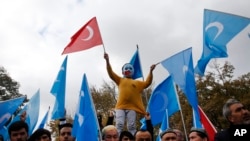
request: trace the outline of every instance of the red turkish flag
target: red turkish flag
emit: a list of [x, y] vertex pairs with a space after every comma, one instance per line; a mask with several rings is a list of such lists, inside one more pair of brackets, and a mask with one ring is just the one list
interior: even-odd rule
[[204, 112], [201, 108], [202, 107], [198, 106], [200, 116], [201, 122], [207, 133], [209, 138], [209, 141], [214, 141], [214, 137], [217, 132], [217, 131], [213, 125]]
[[101, 36], [97, 22], [96, 17], [94, 17], [89, 21], [79, 30], [71, 37], [71, 42], [65, 47], [63, 53], [62, 51], [62, 55], [64, 54], [81, 51], [84, 50], [103, 44]]

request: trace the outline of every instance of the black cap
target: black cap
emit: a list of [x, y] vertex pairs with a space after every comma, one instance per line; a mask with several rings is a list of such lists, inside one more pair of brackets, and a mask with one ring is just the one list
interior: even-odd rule
[[193, 132], [198, 132], [204, 134], [206, 136], [208, 136], [206, 130], [202, 128], [198, 128], [192, 127], [190, 131], [190, 133]]

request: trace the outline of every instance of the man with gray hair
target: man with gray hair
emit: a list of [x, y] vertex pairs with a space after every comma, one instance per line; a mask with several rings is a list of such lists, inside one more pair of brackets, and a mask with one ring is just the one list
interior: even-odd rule
[[245, 134], [241, 134], [242, 129], [248, 131], [246, 132], [250, 132], [250, 113], [249, 111], [242, 103], [235, 99], [228, 99], [224, 105], [222, 110], [223, 114], [223, 115], [227, 120], [229, 122], [230, 126], [229, 128], [215, 134], [215, 141], [226, 141], [238, 139], [242, 140], [246, 138], [248, 138], [249, 135]]

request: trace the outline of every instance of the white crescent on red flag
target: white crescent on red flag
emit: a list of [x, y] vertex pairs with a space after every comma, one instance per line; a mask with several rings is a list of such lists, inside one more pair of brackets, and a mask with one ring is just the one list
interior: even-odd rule
[[63, 53], [62, 51], [62, 55], [65, 54], [76, 52], [88, 49], [96, 46], [99, 45], [103, 44], [101, 36], [98, 25], [96, 18], [97, 17], [94, 17], [90, 20], [79, 30], [71, 37], [71, 42], [65, 47]]

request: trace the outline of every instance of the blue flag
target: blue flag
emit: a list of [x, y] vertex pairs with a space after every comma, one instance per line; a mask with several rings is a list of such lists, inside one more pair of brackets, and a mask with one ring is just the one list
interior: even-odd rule
[[39, 128], [37, 129], [44, 128], [47, 122], [50, 109], [50, 106], [47, 111], [40, 124], [38, 127]]
[[148, 108], [147, 109], [149, 112], [151, 116], [151, 121], [153, 125], [154, 126], [161, 123], [163, 118], [165, 114], [165, 110], [167, 109], [170, 117], [172, 115], [176, 112], [180, 110], [179, 102], [173, 81], [171, 76], [169, 76], [155, 88], [149, 100]]
[[82, 84], [80, 92], [78, 106], [75, 116], [73, 125], [72, 134], [75, 138], [76, 136], [76, 140], [82, 141], [86, 140], [93, 141], [98, 141], [101, 139], [100, 132], [101, 134], [94, 105], [91, 94], [89, 88], [86, 75], [84, 74], [82, 82]]
[[3, 141], [9, 141], [9, 139], [8, 130], [6, 126], [4, 126], [0, 128], [0, 133], [3, 137]]
[[140, 120], [141, 125], [140, 129], [143, 130], [147, 130], [146, 120], [145, 117]]
[[226, 57], [228, 56], [227, 52], [227, 48], [226, 46], [231, 39], [233, 38], [241, 31], [250, 23], [250, 18], [247, 18], [227, 13], [225, 13], [206, 9], [204, 10], [203, 31], [203, 52], [201, 57], [198, 61], [197, 65], [195, 68], [195, 73], [196, 73], [202, 76], [204, 75], [205, 69], [211, 58], [221, 58]]
[[26, 112], [26, 118], [25, 122], [28, 124], [29, 128], [29, 135], [31, 135], [34, 130], [37, 123], [39, 117], [40, 103], [40, 90], [38, 90], [30, 99], [29, 101], [18, 114], [12, 121], [12, 122], [20, 120], [20, 115], [24, 112]]
[[56, 80], [55, 80], [51, 90], [50, 93], [55, 96], [55, 103], [52, 112], [51, 119], [57, 119], [64, 118], [65, 116], [65, 93], [66, 79], [67, 61], [68, 56], [66, 56], [61, 66], [57, 76]]
[[2, 128], [11, 117], [12, 115], [18, 108], [23, 102], [25, 98], [25, 96], [22, 96], [17, 98], [4, 101], [0, 101], [0, 108], [1, 106], [0, 115], [0, 128]]
[[169, 116], [167, 108], [164, 113], [164, 115], [162, 119], [162, 122], [160, 128], [159, 133], [157, 137], [156, 141], [161, 141], [160, 136], [161, 133], [166, 130], [169, 129]]
[[[193, 64], [192, 53], [192, 49], [191, 47], [174, 55], [168, 58], [161, 62], [161, 63], [165, 69], [166, 68], [170, 74], [173, 78], [174, 81], [180, 88], [184, 93], [187, 98], [188, 101], [197, 114], [197, 122], [199, 122], [200, 121], [198, 109], [198, 99], [196, 91], [196, 86], [195, 82]], [[201, 123], [196, 123], [197, 127], [201, 127]]]
[[141, 66], [139, 54], [138, 49], [137, 49], [135, 53], [132, 58], [131, 57], [130, 63], [134, 68], [134, 75], [132, 77], [133, 79], [137, 79], [138, 78], [143, 77], [142, 69]]

